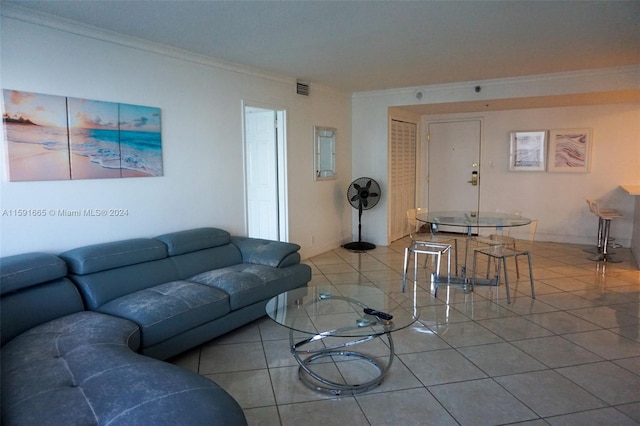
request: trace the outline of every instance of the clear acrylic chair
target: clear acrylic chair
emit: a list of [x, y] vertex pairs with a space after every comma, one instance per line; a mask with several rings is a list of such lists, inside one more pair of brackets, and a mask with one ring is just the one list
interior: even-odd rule
[[412, 241], [409, 247], [405, 248], [404, 259], [403, 279], [402, 284], [402, 292], [405, 292], [409, 261], [412, 254], [414, 258], [414, 281], [417, 281], [418, 273], [418, 255], [421, 254], [435, 256], [435, 269], [433, 282], [435, 288], [434, 295], [437, 296], [437, 292], [440, 279], [440, 265], [442, 255], [447, 254], [447, 282], [450, 282], [451, 272], [451, 250], [452, 246], [448, 244], [422, 242], [418, 241]]
[[[531, 290], [531, 296], [535, 300], [535, 292], [530, 249], [520, 250], [515, 247], [515, 240], [513, 246], [499, 245], [490, 246], [474, 250], [472, 268], [472, 275], [471, 288], [473, 289], [475, 282], [477, 259], [477, 255], [480, 254], [487, 256], [489, 260], [493, 259], [497, 262], [496, 283], [498, 287], [502, 268], [504, 272], [505, 288], [507, 297], [507, 301], [510, 305], [511, 301], [506, 259], [510, 258], [514, 258], [516, 265], [518, 271], [518, 256], [527, 256], [529, 271], [529, 275]], [[531, 243], [535, 240], [535, 236], [538, 221], [534, 219], [529, 226], [529, 240]], [[489, 272], [487, 270], [487, 277]]]
[[[488, 236], [480, 236], [473, 238], [474, 242], [492, 247], [495, 246], [504, 246], [512, 248], [515, 250], [516, 238], [511, 236], [512, 227], [497, 227], [494, 233], [493, 233]], [[487, 279], [489, 275], [490, 265], [491, 258], [487, 257]], [[518, 264], [516, 261], [516, 273], [518, 278], [520, 277]], [[515, 211], [511, 213], [519, 216], [521, 215], [519, 211]], [[496, 212], [503, 212], [503, 210], [497, 209]]]
[[[442, 255], [447, 254], [447, 281], [450, 281], [451, 271], [451, 258], [452, 242], [454, 249], [454, 256], [457, 272], [457, 241], [455, 237], [438, 236], [429, 225], [416, 219], [416, 214], [426, 213], [426, 209], [420, 208], [416, 209], [409, 209], [406, 216], [411, 240], [410, 244], [405, 250], [403, 276], [402, 292], [405, 291], [409, 262], [412, 254], [414, 258], [414, 280], [417, 280], [417, 276], [418, 254], [425, 254], [425, 268], [429, 256], [435, 256], [435, 292], [437, 295], [438, 284], [440, 277], [440, 266]], [[423, 232], [425, 228], [429, 228], [427, 232]]]
[[455, 273], [457, 276], [458, 270], [458, 250], [457, 239], [453, 236], [441, 235], [436, 232], [434, 227], [430, 224], [417, 220], [417, 215], [426, 215], [428, 209], [424, 208], [407, 209], [406, 217], [409, 233], [412, 242], [421, 242], [431, 244], [448, 244], [452, 246], [454, 257], [454, 263]]

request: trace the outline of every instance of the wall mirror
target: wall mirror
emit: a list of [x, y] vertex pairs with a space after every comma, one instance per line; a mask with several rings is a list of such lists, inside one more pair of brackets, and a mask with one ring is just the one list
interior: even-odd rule
[[321, 127], [315, 126], [314, 129], [314, 172], [315, 180], [322, 180], [335, 179], [335, 152], [336, 128]]

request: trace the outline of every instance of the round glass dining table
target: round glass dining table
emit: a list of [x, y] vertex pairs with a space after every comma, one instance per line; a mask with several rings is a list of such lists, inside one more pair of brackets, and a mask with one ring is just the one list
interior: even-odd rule
[[429, 211], [425, 213], [417, 214], [416, 219], [422, 222], [429, 224], [432, 230], [437, 231], [440, 226], [448, 226], [465, 228], [466, 239], [464, 259], [460, 276], [451, 277], [450, 282], [465, 284], [465, 292], [468, 288], [467, 267], [467, 259], [469, 252], [469, 247], [473, 234], [474, 228], [494, 228], [500, 231], [502, 228], [524, 226], [530, 224], [532, 219], [516, 214], [491, 211]]

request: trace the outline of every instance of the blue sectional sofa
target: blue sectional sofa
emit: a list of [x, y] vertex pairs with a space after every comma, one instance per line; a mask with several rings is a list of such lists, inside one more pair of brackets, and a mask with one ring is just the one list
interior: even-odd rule
[[246, 425], [241, 408], [234, 399], [216, 384], [191, 372], [161, 361], [263, 316], [266, 301], [278, 293], [306, 285], [311, 278], [310, 267], [300, 263], [299, 246], [294, 244], [231, 236], [225, 231], [214, 228], [202, 228], [147, 238], [141, 238], [77, 248], [58, 255], [35, 253], [0, 258], [0, 279], [2, 424], [45, 424], [49, 425], [86, 424], [197, 424]]

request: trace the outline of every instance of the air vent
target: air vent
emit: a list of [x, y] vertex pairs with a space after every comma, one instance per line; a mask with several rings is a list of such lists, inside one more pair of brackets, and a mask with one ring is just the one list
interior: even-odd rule
[[297, 82], [296, 93], [300, 95], [307, 96], [311, 95], [310, 94], [310, 84], [307, 82], [303, 82], [305, 81], [298, 80]]

